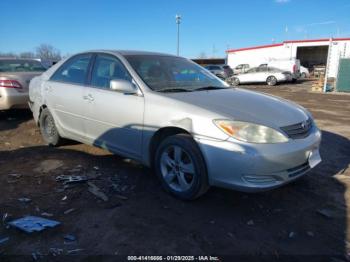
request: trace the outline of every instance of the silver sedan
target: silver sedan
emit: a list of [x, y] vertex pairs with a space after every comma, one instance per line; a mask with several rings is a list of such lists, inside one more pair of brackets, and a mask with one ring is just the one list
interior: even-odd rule
[[40, 62], [35, 60], [29, 59], [4, 58], [0, 58], [0, 110], [6, 110], [14, 108], [19, 108], [28, 107], [28, 87], [30, 80], [34, 77], [39, 75], [46, 70]]
[[245, 191], [254, 192], [275, 188], [301, 177], [321, 161], [319, 150], [321, 134], [309, 112], [302, 107], [289, 101], [259, 93], [230, 87], [208, 71], [187, 59], [165, 54], [131, 51], [102, 51], [84, 52], [70, 57], [52, 67], [42, 75], [33, 79], [30, 84], [30, 105], [36, 122], [40, 127], [42, 135], [47, 144], [57, 147], [65, 137], [99, 147], [120, 155], [140, 161], [145, 165], [153, 168], [167, 191], [182, 199], [194, 199], [205, 193], [210, 185]]

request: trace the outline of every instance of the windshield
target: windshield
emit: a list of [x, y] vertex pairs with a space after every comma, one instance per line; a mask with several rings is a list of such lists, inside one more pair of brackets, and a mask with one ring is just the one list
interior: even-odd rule
[[180, 91], [191, 91], [209, 88], [228, 88], [228, 85], [223, 82], [202, 67], [184, 58], [168, 56], [154, 55], [127, 55], [126, 58], [130, 64], [148, 86], [155, 91], [165, 91], [169, 90]]
[[39, 61], [33, 60], [18, 60], [12, 59], [14, 60], [0, 60], [0, 72], [39, 72], [46, 71], [46, 69]]

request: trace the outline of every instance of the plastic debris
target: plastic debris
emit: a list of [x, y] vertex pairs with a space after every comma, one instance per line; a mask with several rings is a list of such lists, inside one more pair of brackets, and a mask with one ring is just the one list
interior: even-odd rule
[[28, 203], [32, 201], [30, 198], [22, 197], [23, 198], [18, 198], [18, 202], [19, 201], [23, 203]]
[[63, 201], [67, 200], [67, 196], [65, 196], [60, 200]]
[[39, 217], [31, 216], [27, 216], [22, 218], [11, 221], [8, 224], [11, 226], [15, 227], [28, 233], [31, 233], [35, 231], [41, 231], [46, 229], [47, 228], [52, 228], [57, 226], [61, 224], [60, 222], [43, 218]]
[[1, 238], [0, 236], [0, 245], [8, 241], [9, 239], [9, 237], [7, 237]]
[[314, 237], [314, 233], [311, 231], [307, 231], [307, 235], [311, 237]]
[[64, 185], [74, 183], [86, 182], [89, 179], [85, 176], [71, 175], [59, 175], [61, 176], [57, 176], [56, 179], [57, 182], [63, 182]]
[[101, 199], [106, 202], [107, 201], [109, 200], [108, 196], [101, 191], [100, 188], [97, 187], [94, 183], [90, 182], [88, 182], [89, 187], [88, 190], [89, 192], [93, 194], [97, 197]]

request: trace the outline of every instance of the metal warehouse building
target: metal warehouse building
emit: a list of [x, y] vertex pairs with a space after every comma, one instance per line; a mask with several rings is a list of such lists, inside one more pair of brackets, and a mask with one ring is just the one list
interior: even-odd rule
[[232, 68], [233, 68], [240, 64], [248, 64], [252, 67], [274, 60], [290, 59], [295, 58], [299, 59], [302, 65], [313, 71], [314, 67], [319, 66], [325, 66], [327, 74], [327, 79], [332, 77], [337, 78], [339, 69], [340, 60], [343, 58], [350, 58], [350, 38], [332, 38], [330, 39], [300, 40], [290, 41], [285, 41], [282, 43], [237, 49], [227, 50], [227, 64]]

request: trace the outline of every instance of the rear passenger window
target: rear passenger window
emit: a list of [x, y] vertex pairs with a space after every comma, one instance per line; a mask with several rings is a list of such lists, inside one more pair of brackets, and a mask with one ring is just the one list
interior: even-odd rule
[[93, 69], [91, 81], [92, 86], [101, 88], [106, 89], [110, 89], [110, 81], [116, 79], [114, 80], [120, 79], [124, 80], [131, 81], [131, 78], [128, 72], [122, 63], [115, 57], [108, 55], [97, 55]]
[[62, 65], [53, 75], [50, 80], [69, 83], [78, 84], [84, 85], [88, 71], [89, 63], [92, 56], [91, 54], [82, 54], [84, 55], [79, 55], [72, 58]]

